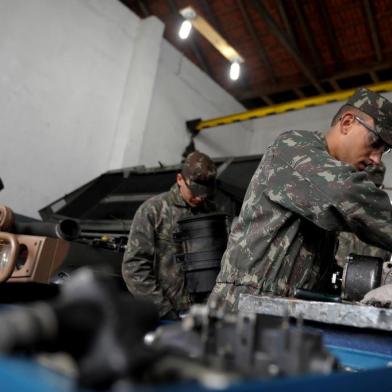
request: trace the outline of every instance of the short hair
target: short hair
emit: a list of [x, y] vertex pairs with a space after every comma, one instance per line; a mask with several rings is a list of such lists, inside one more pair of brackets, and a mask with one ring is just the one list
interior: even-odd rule
[[347, 104], [345, 104], [340, 108], [333, 118], [331, 122], [331, 126], [332, 126], [336, 125], [342, 116], [347, 112], [352, 112], [356, 115], [364, 115], [367, 117], [368, 115], [360, 110], [359, 109]]

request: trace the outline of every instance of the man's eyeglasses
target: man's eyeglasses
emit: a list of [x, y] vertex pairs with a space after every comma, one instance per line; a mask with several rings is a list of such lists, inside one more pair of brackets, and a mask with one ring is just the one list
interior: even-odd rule
[[372, 143], [371, 147], [378, 150], [382, 148], [383, 148], [383, 153], [388, 153], [390, 152], [392, 148], [383, 141], [375, 130], [376, 129], [371, 128], [368, 124], [366, 124], [364, 120], [357, 116], [353, 116], [359, 123], [376, 136], [376, 140]]

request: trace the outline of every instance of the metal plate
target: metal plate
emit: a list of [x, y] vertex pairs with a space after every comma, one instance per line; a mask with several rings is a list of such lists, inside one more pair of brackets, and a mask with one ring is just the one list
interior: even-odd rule
[[365, 328], [370, 328], [388, 331], [392, 331], [392, 309], [385, 309], [362, 305], [355, 304], [333, 303], [284, 298], [279, 297], [259, 296], [241, 294], [238, 308], [240, 312], [257, 313], [279, 316], [287, 316], [325, 323]]

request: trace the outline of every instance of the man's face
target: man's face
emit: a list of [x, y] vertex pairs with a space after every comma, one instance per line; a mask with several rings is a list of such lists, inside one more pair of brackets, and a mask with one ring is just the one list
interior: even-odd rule
[[189, 184], [189, 180], [185, 178], [182, 174], [178, 173], [177, 176], [176, 180], [179, 187], [180, 193], [185, 202], [192, 207], [196, 207], [204, 203], [206, 198], [202, 198], [198, 196], [193, 195], [192, 191], [190, 190], [188, 186]]
[[386, 147], [378, 135], [372, 132], [374, 128], [374, 121], [371, 117], [363, 115], [364, 116], [357, 115], [353, 113], [347, 112], [340, 118], [340, 130], [343, 137], [341, 139], [340, 160], [352, 164], [360, 171], [364, 170], [366, 166], [380, 164], [382, 156]]

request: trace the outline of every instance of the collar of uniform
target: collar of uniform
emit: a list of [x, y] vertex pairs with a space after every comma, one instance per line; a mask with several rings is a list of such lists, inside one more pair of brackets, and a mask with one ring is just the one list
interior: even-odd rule
[[320, 140], [327, 153], [331, 156], [329, 148], [326, 137], [324, 136], [326, 135], [321, 132], [317, 131], [316, 130], [315, 134]]

